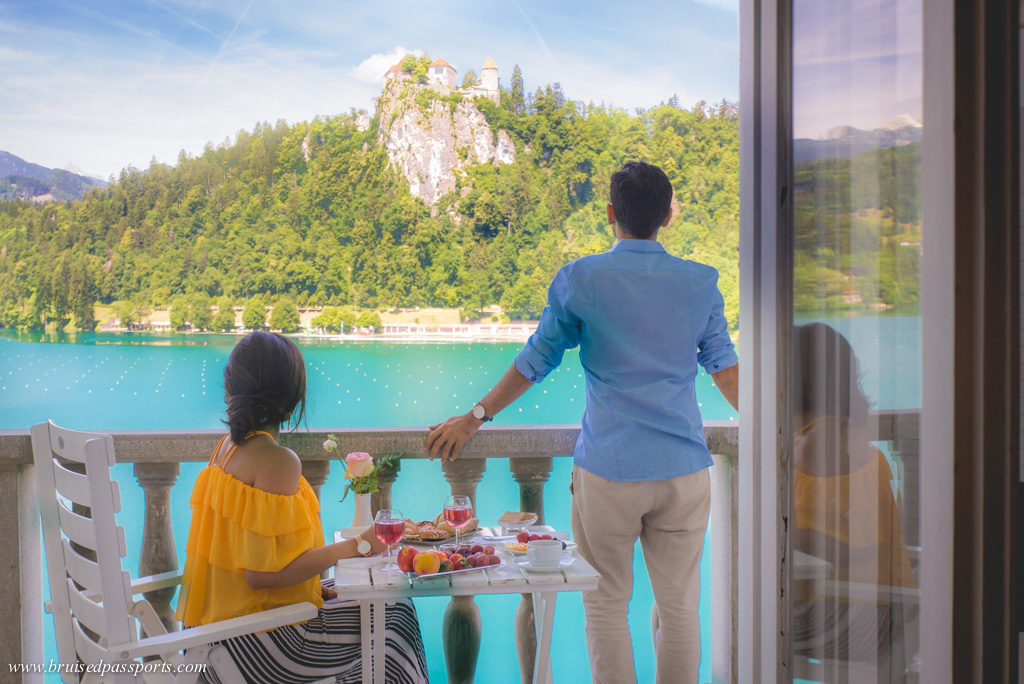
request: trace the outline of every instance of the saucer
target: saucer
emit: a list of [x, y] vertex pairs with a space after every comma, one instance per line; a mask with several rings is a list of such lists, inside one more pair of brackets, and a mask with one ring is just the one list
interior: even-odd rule
[[535, 566], [525, 557], [516, 558], [513, 562], [520, 567], [528, 571], [545, 572], [557, 572], [562, 570], [571, 566], [576, 562], [576, 558], [572, 556], [563, 556], [557, 565], [547, 566]]

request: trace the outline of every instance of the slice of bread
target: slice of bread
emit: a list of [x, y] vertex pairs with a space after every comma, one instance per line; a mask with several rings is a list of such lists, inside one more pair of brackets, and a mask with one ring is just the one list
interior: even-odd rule
[[527, 520], [536, 519], [538, 516], [534, 513], [515, 511], [507, 511], [498, 518], [497, 522], [503, 526], [521, 523]]

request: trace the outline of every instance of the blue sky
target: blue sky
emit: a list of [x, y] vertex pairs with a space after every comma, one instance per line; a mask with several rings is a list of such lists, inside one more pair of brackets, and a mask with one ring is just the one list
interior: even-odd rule
[[831, 127], [849, 125], [864, 129], [879, 128], [897, 116], [908, 115], [920, 121], [922, 114], [922, 0], [842, 0], [835, 2], [816, 0], [794, 0], [793, 7], [793, 101], [793, 124], [795, 137], [824, 138]]
[[449, 60], [461, 73], [479, 68], [489, 55], [497, 62], [503, 85], [508, 84], [513, 64], [521, 65], [528, 90], [558, 80], [570, 98], [631, 108], [648, 107], [677, 94], [682, 104], [738, 98], [739, 54], [737, 0], [675, 0], [636, 2], [521, 0], [517, 2], [405, 2], [326, 0], [287, 3], [264, 0], [29, 0], [0, 2], [0, 148], [49, 167], [74, 166], [103, 178], [129, 165], [145, 168], [152, 158], [173, 164], [180, 150], [199, 154], [207, 141], [219, 143], [260, 121], [299, 121], [356, 108], [371, 109], [384, 70], [401, 51], [420, 51]]

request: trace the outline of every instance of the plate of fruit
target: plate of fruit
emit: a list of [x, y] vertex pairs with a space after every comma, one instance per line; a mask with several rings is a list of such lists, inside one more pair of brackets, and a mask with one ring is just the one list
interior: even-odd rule
[[492, 545], [477, 545], [465, 545], [455, 549], [453, 553], [436, 549], [422, 550], [408, 545], [399, 550], [397, 558], [398, 567], [412, 577], [435, 576], [449, 575], [464, 572], [469, 572], [499, 565], [503, 562]]
[[544, 533], [530, 532], [525, 530], [518, 533], [515, 540], [511, 540], [504, 543], [504, 548], [514, 554], [525, 554], [527, 550], [527, 546], [528, 542], [538, 540], [547, 540], [556, 539], [562, 542], [563, 550], [572, 549], [576, 547], [576, 543], [565, 539], [559, 539], [559, 535], [554, 536], [549, 533]]

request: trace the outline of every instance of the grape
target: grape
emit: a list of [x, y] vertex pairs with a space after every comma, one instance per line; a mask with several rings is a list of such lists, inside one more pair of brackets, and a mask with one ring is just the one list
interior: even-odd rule
[[477, 554], [483, 552], [483, 546], [482, 546], [478, 544], [473, 546], [472, 545], [471, 552], [473, 554]]

